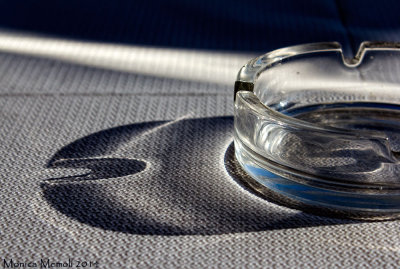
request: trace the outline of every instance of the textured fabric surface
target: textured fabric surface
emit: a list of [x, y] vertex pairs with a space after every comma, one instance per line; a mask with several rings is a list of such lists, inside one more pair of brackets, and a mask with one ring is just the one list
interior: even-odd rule
[[[315, 216], [277, 205], [259, 198], [244, 189], [228, 174], [224, 156], [232, 140], [232, 99], [230, 86], [214, 86], [209, 94], [197, 96], [190, 93], [191, 89], [209, 85], [130, 74], [117, 74], [113, 71], [79, 66], [50, 60], [2, 53], [0, 62], [6, 64], [1, 83], [1, 162], [2, 168], [1, 217], [2, 257], [22, 261], [36, 260], [48, 257], [60, 262], [72, 258], [97, 261], [102, 268], [119, 267], [172, 267], [245, 266], [264, 267], [277, 266], [342, 267], [400, 265], [398, 222], [359, 223]], [[143, 81], [126, 95], [119, 95], [126, 87], [125, 81]], [[163, 84], [172, 89], [181, 88], [183, 92], [168, 95], [162, 94]], [[29, 95], [28, 88], [38, 89]]]
[[[0, 130], [0, 187], [0, 258], [17, 262], [35, 262], [48, 258], [55, 262], [63, 262], [69, 259], [98, 263], [99, 268], [400, 268], [400, 221], [370, 222], [342, 220], [308, 214], [261, 199], [243, 187], [235, 178], [235, 172], [229, 161], [233, 125], [232, 86], [237, 71], [251, 55], [245, 54], [196, 51], [164, 50], [113, 47], [113, 56], [107, 48], [87, 48], [77, 43], [73, 53], [65, 54], [53, 49], [65, 43], [41, 41], [41, 50], [35, 50], [25, 41], [21, 48], [31, 47], [31, 52], [10, 46], [13, 37], [0, 34]], [[254, 33], [238, 29], [248, 37], [248, 43], [236, 39], [236, 33], [227, 32], [222, 35], [216, 19], [208, 21], [209, 27], [218, 26], [208, 34], [229, 44], [233, 50], [273, 49], [280, 46], [310, 41], [307, 33], [314, 32], [316, 41], [337, 40], [342, 42], [345, 48], [356, 48], [356, 43], [365, 38], [399, 40], [400, 35], [394, 30], [374, 31], [352, 19], [356, 1], [314, 2], [320, 7], [313, 11], [298, 6], [288, 10], [293, 16], [285, 17], [276, 12], [285, 8], [276, 4], [272, 10], [243, 6], [246, 12], [254, 12], [255, 16], [241, 22], [249, 25], [263, 23], [266, 34], [260, 43], [255, 43]], [[175, 39], [166, 32], [161, 37], [134, 28], [133, 35], [143, 34], [140, 44], [154, 43], [175, 46]], [[176, 37], [185, 46], [219, 49], [218, 41], [202, 45], [201, 40], [190, 39], [187, 30], [181, 28]], [[189, 14], [171, 20], [170, 30], [182, 20], [196, 26], [200, 18]], [[197, 7], [213, 18], [212, 7], [205, 5]], [[53, 25], [39, 22], [32, 26], [36, 31]], [[220, 66], [215, 70], [226, 70], [214, 77], [208, 66]], [[22, 25], [26, 23], [6, 16], [1, 20]], [[225, 23], [229, 23], [229, 18], [237, 18], [238, 14], [227, 11]], [[81, 33], [93, 29], [93, 25], [78, 24], [83, 28]], [[381, 25], [393, 23], [387, 17]], [[90, 33], [100, 35], [101, 27]], [[113, 61], [107, 69], [107, 62], [111, 55]], [[278, 29], [289, 29], [284, 35]], [[137, 20], [144, 20], [139, 12]]]

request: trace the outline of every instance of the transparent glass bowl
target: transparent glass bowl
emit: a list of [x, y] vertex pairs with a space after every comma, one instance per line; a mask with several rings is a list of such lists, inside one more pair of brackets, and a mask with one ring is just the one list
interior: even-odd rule
[[235, 84], [234, 139], [236, 159], [252, 179], [261, 187], [292, 201], [328, 212], [358, 219], [390, 219], [400, 217], [400, 43], [378, 42], [363, 42], [356, 56], [350, 60], [344, 57], [339, 43], [331, 42], [300, 45], [281, 49], [263, 55], [252, 60], [240, 70]]

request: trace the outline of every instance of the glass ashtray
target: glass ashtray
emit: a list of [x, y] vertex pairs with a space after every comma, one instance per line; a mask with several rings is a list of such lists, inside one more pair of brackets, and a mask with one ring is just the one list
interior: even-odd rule
[[249, 176], [247, 178], [257, 183], [257, 191], [263, 192], [263, 189], [296, 203], [328, 213], [358, 219], [391, 219], [400, 217], [400, 43], [382, 42], [363, 42], [356, 56], [351, 59], [344, 57], [340, 44], [335, 42], [299, 45], [276, 50], [251, 60], [239, 72], [235, 86], [234, 128], [235, 132], [234, 142], [236, 159]]

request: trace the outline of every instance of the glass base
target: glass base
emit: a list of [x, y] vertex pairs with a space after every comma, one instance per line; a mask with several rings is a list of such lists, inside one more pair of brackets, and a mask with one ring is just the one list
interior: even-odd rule
[[241, 166], [249, 176], [242, 179], [258, 193], [262, 195], [272, 195], [281, 202], [295, 208], [314, 213], [336, 217], [342, 217], [354, 219], [371, 220], [387, 220], [400, 218], [400, 193], [391, 191], [375, 189], [364, 189], [357, 186], [342, 184], [329, 183], [323, 179], [315, 178], [289, 170], [265, 159], [245, 146], [238, 138], [235, 138], [235, 155], [237, 160]]

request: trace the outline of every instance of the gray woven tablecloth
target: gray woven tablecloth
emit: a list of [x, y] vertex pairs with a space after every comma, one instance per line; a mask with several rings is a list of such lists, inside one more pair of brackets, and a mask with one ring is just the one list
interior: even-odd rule
[[[358, 222], [317, 216], [290, 209], [259, 198], [241, 186], [233, 177], [229, 161], [233, 129], [233, 84], [237, 71], [254, 54], [232, 53], [213, 51], [152, 48], [144, 46], [117, 46], [62, 40], [1, 31], [0, 36], [0, 185], [0, 267], [7, 267], [11, 262], [28, 264], [44, 262], [65, 263], [72, 261], [74, 268], [81, 262], [87, 262], [87, 268], [270, 268], [400, 268], [400, 221]], [[346, 49], [352, 47], [363, 33], [363, 28], [340, 26], [332, 28]], [[375, 34], [370, 36], [386, 39], [388, 33]]]

